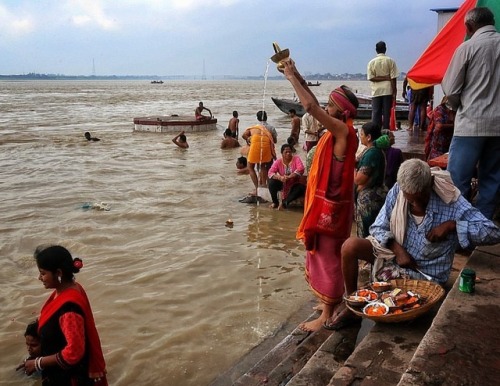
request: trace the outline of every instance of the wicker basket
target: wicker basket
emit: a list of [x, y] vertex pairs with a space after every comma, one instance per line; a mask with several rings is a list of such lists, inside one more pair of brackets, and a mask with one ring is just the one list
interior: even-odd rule
[[399, 288], [405, 291], [409, 290], [419, 294], [424, 301], [424, 304], [418, 308], [409, 310], [399, 314], [392, 314], [377, 316], [366, 315], [358, 309], [352, 307], [347, 304], [347, 307], [355, 314], [378, 322], [387, 323], [397, 323], [412, 320], [428, 312], [437, 302], [441, 300], [445, 293], [444, 289], [439, 285], [433, 282], [424, 280], [402, 279], [390, 280], [393, 288]]

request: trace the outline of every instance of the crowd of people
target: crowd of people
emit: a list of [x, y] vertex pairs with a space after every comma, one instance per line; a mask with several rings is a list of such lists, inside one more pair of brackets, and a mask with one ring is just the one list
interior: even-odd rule
[[[466, 28], [471, 39], [458, 48], [443, 81], [446, 98], [428, 117], [425, 108], [432, 93], [427, 88], [413, 94], [410, 128], [413, 128], [413, 119], [420, 110], [420, 128], [427, 129], [426, 154], [428, 158], [450, 151], [450, 176], [435, 173], [425, 161], [415, 158], [402, 162], [401, 152], [393, 148], [394, 134], [380, 129], [390, 129], [389, 120], [390, 106], [395, 102], [397, 69], [393, 60], [385, 55], [386, 47], [384, 41], [376, 44], [377, 57], [368, 64], [368, 78], [372, 84], [372, 121], [362, 126], [357, 137], [351, 120], [356, 117], [357, 99], [345, 86], [332, 90], [326, 110], [321, 107], [291, 58], [281, 61], [282, 71], [293, 87], [306, 113], [316, 119], [327, 132], [309, 151], [306, 166], [308, 172], [303, 217], [297, 232], [297, 238], [303, 241], [306, 251], [305, 275], [310, 288], [320, 301], [320, 316], [299, 326], [306, 331], [317, 331], [322, 327], [335, 330], [360, 321], [344, 304], [343, 295], [356, 291], [360, 262], [364, 261], [372, 265], [371, 280], [388, 280], [401, 277], [435, 281], [443, 286], [449, 278], [456, 249], [500, 243], [500, 229], [492, 220], [493, 211], [498, 204], [500, 163], [499, 132], [498, 94], [494, 89], [500, 84], [500, 38], [494, 27], [494, 19], [490, 9], [478, 7], [468, 12], [465, 20]], [[476, 170], [484, 190], [474, 207], [467, 198], [471, 180]], [[357, 237], [350, 236], [352, 219], [356, 219]], [[485, 56], [496, 59], [488, 61], [488, 68], [481, 64]], [[359, 139], [361, 146], [356, 157]], [[487, 78], [494, 82], [482, 82]]]
[[[239, 157], [235, 165], [239, 172], [249, 174], [253, 187], [250, 196], [257, 196], [259, 186], [269, 189], [273, 209], [284, 209], [299, 198], [304, 197], [303, 216], [295, 236], [303, 242], [306, 251], [305, 274], [308, 284], [321, 303], [319, 317], [299, 325], [304, 331], [316, 331], [323, 327], [336, 330], [360, 321], [344, 304], [343, 298], [357, 289], [359, 261], [365, 261], [372, 265], [371, 278], [384, 281], [401, 277], [434, 281], [442, 285], [449, 279], [456, 249], [500, 242], [500, 228], [491, 220], [498, 201], [500, 178], [500, 96], [500, 35], [495, 29], [494, 17], [489, 9], [479, 7], [469, 11], [464, 20], [470, 39], [458, 47], [443, 80], [444, 100], [431, 113], [425, 152], [428, 159], [449, 152], [449, 178], [434, 172], [424, 160], [416, 159], [402, 160], [401, 152], [393, 148], [394, 136], [389, 130], [388, 115], [396, 94], [395, 80], [399, 74], [394, 61], [385, 55], [385, 42], [376, 43], [377, 57], [368, 64], [368, 78], [373, 86], [373, 119], [356, 131], [353, 123], [359, 103], [354, 93], [346, 85], [331, 90], [326, 108], [321, 106], [291, 58], [283, 59], [279, 68], [290, 83], [306, 113], [301, 120], [291, 109], [291, 133], [286, 143], [281, 146], [281, 157], [276, 156], [277, 132], [268, 122], [265, 110], [257, 112], [257, 123], [245, 129], [240, 137], [248, 144], [247, 157]], [[34, 252], [40, 280], [45, 288], [53, 290], [35, 323], [28, 325], [25, 336], [29, 356], [17, 368], [29, 375], [40, 371], [44, 384], [60, 385], [81, 384], [107, 385], [105, 363], [89, 301], [83, 288], [73, 277], [84, 266], [81, 259], [73, 258], [67, 249], [58, 245], [39, 248]], [[223, 137], [223, 147], [239, 147], [239, 114], [235, 110]], [[302, 123], [305, 135], [306, 166], [295, 152]], [[476, 174], [479, 180], [479, 194], [475, 206], [468, 200], [471, 180]], [[203, 120], [213, 116], [201, 101], [195, 112], [197, 119]], [[182, 131], [172, 141], [181, 148], [190, 148]], [[358, 235], [351, 236], [354, 218]], [[412, 99], [416, 104], [430, 94], [425, 95]], [[210, 113], [210, 117], [201, 114], [205, 109]], [[85, 133], [87, 140], [97, 141]]]

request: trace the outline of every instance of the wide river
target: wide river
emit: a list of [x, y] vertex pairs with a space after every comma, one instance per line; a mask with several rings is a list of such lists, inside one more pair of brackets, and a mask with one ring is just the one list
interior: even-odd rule
[[[271, 335], [311, 297], [303, 276], [304, 249], [294, 236], [301, 217], [300, 209], [276, 212], [265, 205], [242, 204], [237, 201], [253, 189], [249, 176], [237, 175], [235, 165], [239, 149], [220, 150], [222, 132], [235, 109], [239, 112], [241, 131], [256, 122], [255, 113], [264, 107], [278, 132], [278, 146], [285, 142], [290, 130], [290, 119], [275, 107], [270, 96], [292, 98], [293, 90], [287, 81], [208, 81], [168, 81], [163, 84], [151, 84], [146, 81], [40, 81], [0, 82], [0, 161], [2, 202], [0, 294], [0, 385], [33, 385], [37, 382], [13, 370], [26, 354], [23, 334], [27, 323], [36, 318], [44, 301], [50, 294], [40, 283], [32, 252], [39, 244], [60, 243], [85, 262], [76, 279], [86, 288], [92, 304], [106, 359], [110, 385], [207, 385], [255, 346]], [[133, 133], [133, 117], [153, 115], [192, 114], [199, 101], [203, 101], [219, 121], [218, 131], [188, 134], [189, 150], [178, 149], [170, 140], [175, 134]], [[313, 90], [322, 101], [339, 82], [324, 82]], [[342, 82], [361, 93], [369, 93], [369, 82]], [[82, 204], [105, 202], [109, 210], [83, 209]], [[101, 138], [101, 142], [87, 142], [83, 135], [86, 130]], [[229, 217], [234, 221], [234, 228], [224, 226]]]

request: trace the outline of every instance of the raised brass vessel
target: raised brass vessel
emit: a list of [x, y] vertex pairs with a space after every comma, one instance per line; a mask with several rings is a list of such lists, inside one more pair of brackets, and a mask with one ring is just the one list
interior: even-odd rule
[[271, 58], [271, 60], [275, 63], [277, 63], [277, 67], [278, 71], [283, 72], [284, 70], [284, 64], [281, 62], [289, 57], [290, 55], [289, 49], [287, 49], [281, 50], [279, 46], [276, 42], [275, 43], [274, 41], [273, 46], [275, 53]]

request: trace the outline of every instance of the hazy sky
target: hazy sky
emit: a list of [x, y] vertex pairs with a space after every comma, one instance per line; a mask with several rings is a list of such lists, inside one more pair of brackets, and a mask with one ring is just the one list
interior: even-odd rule
[[[264, 75], [269, 57], [274, 53], [272, 44], [275, 40], [283, 48], [289, 48], [301, 73], [366, 73], [366, 63], [375, 55], [375, 43], [380, 40], [386, 41], [388, 48], [387, 54], [395, 59], [400, 70], [406, 73], [435, 35], [437, 27], [437, 14], [429, 9], [459, 7], [463, 0], [201, 0], [0, 0], [0, 74], [21, 74], [30, 72], [72, 75], [92, 75], [94, 66], [96, 75], [176, 75], [201, 76], [204, 69], [207, 77], [225, 75]], [[270, 75], [278, 75], [274, 65], [270, 68]]]

